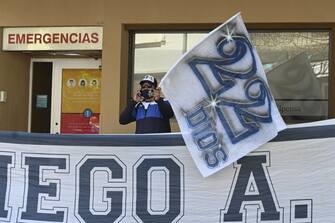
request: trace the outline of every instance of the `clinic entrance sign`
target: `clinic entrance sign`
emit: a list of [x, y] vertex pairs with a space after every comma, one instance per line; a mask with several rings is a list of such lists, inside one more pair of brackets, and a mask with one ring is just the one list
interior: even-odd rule
[[103, 32], [103, 28], [96, 26], [89, 27], [8, 27], [3, 29], [3, 33], [2, 37], [3, 41], [2, 50], [5, 51], [56, 51], [63, 50], [61, 51], [82, 50], [102, 50]]

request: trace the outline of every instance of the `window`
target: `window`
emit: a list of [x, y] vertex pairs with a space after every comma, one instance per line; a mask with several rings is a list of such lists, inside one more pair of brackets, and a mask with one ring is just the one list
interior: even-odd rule
[[[326, 119], [328, 116], [328, 95], [329, 57], [329, 40], [330, 32], [324, 31], [249, 31], [251, 40], [257, 51], [260, 57], [267, 75], [270, 87], [280, 111], [283, 117], [287, 123], [294, 123]], [[134, 61], [132, 78], [133, 82], [132, 89], [136, 88], [141, 78], [146, 74], [154, 75], [159, 81], [166, 73], [169, 69], [181, 56], [184, 53], [191, 48], [207, 34], [205, 33], [187, 32], [181, 32], [177, 33], [134, 33], [133, 57]]]

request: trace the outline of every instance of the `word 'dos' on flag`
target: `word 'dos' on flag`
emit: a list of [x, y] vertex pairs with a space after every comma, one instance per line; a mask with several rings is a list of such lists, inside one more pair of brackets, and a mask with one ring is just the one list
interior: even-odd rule
[[165, 76], [161, 82], [161, 87], [165, 96], [171, 103], [185, 142], [196, 164], [203, 176], [208, 176], [227, 166], [275, 137], [279, 131], [283, 130], [286, 126], [281, 117], [267, 83], [266, 77], [260, 59], [250, 41], [247, 30], [239, 13], [211, 32], [193, 48], [181, 57]]

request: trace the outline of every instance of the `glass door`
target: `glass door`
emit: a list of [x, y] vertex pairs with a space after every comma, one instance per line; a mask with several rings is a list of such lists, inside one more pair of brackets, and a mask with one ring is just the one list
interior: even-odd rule
[[57, 59], [53, 61], [53, 82], [51, 124], [51, 133], [72, 134], [98, 134], [100, 129], [100, 100], [101, 78], [101, 61], [94, 59]]

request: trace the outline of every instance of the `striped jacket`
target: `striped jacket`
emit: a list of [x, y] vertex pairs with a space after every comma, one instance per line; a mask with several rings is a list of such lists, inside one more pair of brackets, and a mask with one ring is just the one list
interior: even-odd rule
[[137, 103], [132, 100], [120, 115], [119, 122], [124, 125], [134, 121], [136, 121], [136, 134], [151, 133], [162, 133], [171, 132], [171, 128], [170, 126], [169, 119], [173, 117], [173, 111], [170, 104], [167, 100], [160, 98], [160, 100], [151, 102], [143, 102]]

